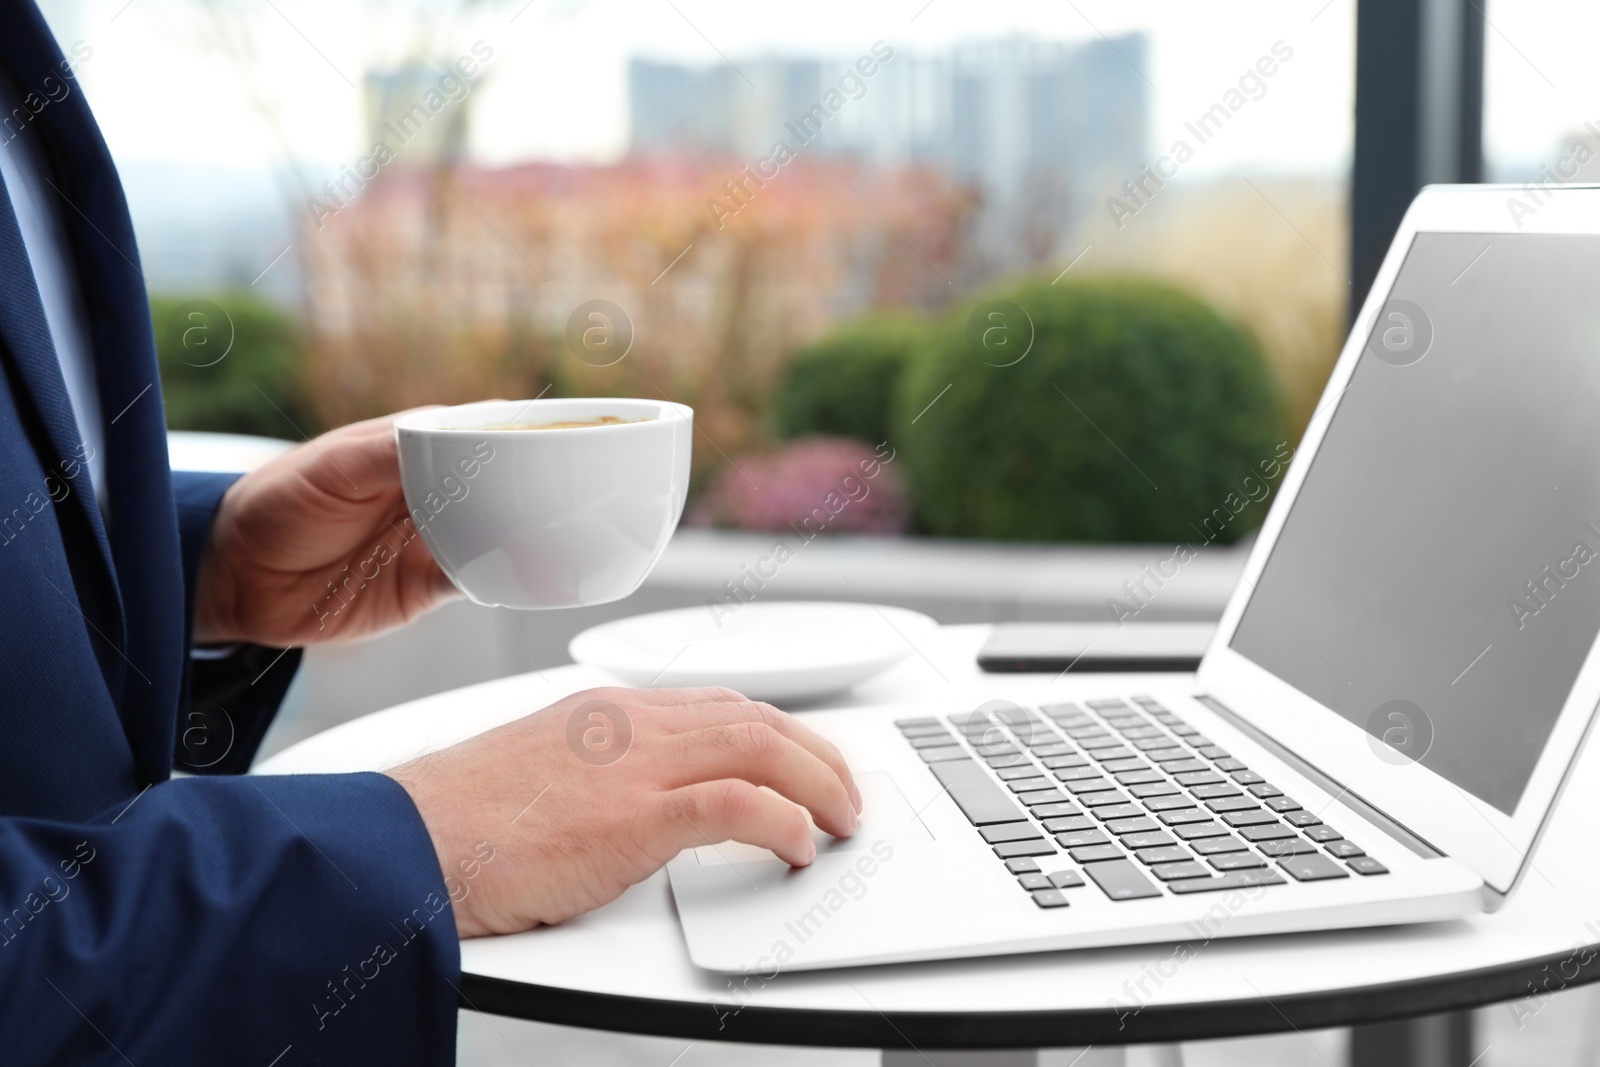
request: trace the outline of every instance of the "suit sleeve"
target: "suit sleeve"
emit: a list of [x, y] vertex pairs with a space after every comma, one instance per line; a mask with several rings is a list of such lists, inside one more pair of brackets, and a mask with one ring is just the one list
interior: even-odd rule
[[449, 1064], [454, 1059], [459, 957], [450, 893], [463, 900], [484, 863], [494, 862], [489, 842], [446, 883], [419, 815], [402, 788], [384, 775], [351, 775], [181, 779], [151, 787], [126, 807], [78, 824], [30, 818], [0, 818], [0, 1021], [0, 1043], [6, 1063], [235, 1063], [292, 1067], [303, 1064]]
[[[301, 649], [283, 649], [245, 644], [224, 656], [188, 659], [185, 706], [179, 711], [176, 762], [178, 769], [195, 774], [237, 774], [246, 772], [294, 677], [302, 656]], [[192, 646], [195, 591], [200, 560], [221, 498], [240, 475], [174, 471], [172, 476], [180, 536], [185, 598], [186, 647]]]

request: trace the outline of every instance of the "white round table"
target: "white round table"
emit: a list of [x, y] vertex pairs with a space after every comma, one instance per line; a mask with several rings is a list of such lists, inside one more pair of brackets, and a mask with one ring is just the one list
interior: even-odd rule
[[[1211, 941], [1176, 968], [1168, 945], [782, 974], [766, 983], [700, 971], [688, 960], [664, 873], [636, 885], [611, 904], [557, 927], [462, 943], [463, 1007], [568, 1025], [706, 1040], [886, 1049], [1013, 1049], [1111, 1044], [1144, 1044], [1367, 1023], [1451, 1011], [1523, 997], [1530, 1016], [1550, 993], [1600, 978], [1600, 818], [1600, 749], [1590, 743], [1583, 753], [1526, 877], [1498, 911], [1464, 920], [1414, 926]], [[261, 774], [355, 771], [386, 767], [515, 718], [583, 688], [615, 683], [592, 669], [568, 666], [498, 680], [415, 701], [344, 724], [286, 750], [254, 769]], [[1138, 692], [1134, 675], [982, 675], [973, 662], [987, 626], [945, 627], [897, 667], [829, 706], [1004, 697], [1022, 702]]]

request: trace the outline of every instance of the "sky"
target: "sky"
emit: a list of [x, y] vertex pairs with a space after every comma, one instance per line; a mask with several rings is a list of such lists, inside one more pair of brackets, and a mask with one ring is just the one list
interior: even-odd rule
[[[1334, 171], [1348, 164], [1353, 66], [1353, 0], [1245, 0], [1224, 4], [1017, 0], [817, 0], [757, 3], [737, 0], [483, 0], [476, 11], [427, 28], [417, 13], [446, 5], [440, 0], [43, 0], [59, 36], [94, 49], [80, 75], [118, 161], [165, 161], [252, 168], [277, 166], [288, 154], [326, 167], [362, 152], [359, 85], [363, 70], [393, 65], [419, 39], [430, 41], [432, 57], [448, 63], [479, 41], [492, 50], [478, 92], [473, 153], [487, 163], [528, 160], [603, 161], [616, 158], [627, 146], [626, 63], [635, 54], [707, 65], [778, 53], [853, 58], [879, 39], [909, 52], [941, 52], [957, 42], [1025, 34], [1068, 42], [1143, 30], [1152, 33], [1152, 53], [1144, 71], [1154, 102], [1152, 137], [1162, 149], [1182, 133], [1182, 123], [1210, 106], [1279, 40], [1294, 51], [1262, 99], [1187, 168], [1188, 173], [1250, 169]], [[262, 101], [280, 117], [276, 127], [263, 120]]]
[[[80, 75], [117, 158], [251, 169], [279, 167], [288, 156], [332, 167], [362, 152], [359, 84], [364, 70], [390, 66], [425, 39], [434, 58], [447, 63], [481, 40], [493, 52], [479, 85], [473, 155], [490, 164], [527, 160], [602, 161], [617, 158], [627, 142], [626, 61], [637, 54], [707, 65], [774, 53], [850, 57], [881, 38], [900, 50], [935, 52], [960, 41], [1024, 34], [1065, 41], [1144, 30], [1151, 34], [1152, 137], [1160, 151], [1278, 40], [1295, 50], [1262, 99], [1185, 170], [1190, 175], [1257, 169], [1331, 172], [1348, 166], [1353, 92], [1354, 0], [1153, 0], [1135, 5], [1116, 0], [819, 0], [754, 3], [734, 0], [415, 0], [42, 0], [58, 36], [93, 50]], [[1553, 159], [1559, 138], [1600, 115], [1600, 65], [1593, 63], [1589, 45], [1600, 32], [1600, 6], [1580, 0], [1502, 0], [1488, 4], [1486, 138], [1491, 159], [1506, 165]], [[264, 120], [263, 103], [279, 117], [276, 126]]]

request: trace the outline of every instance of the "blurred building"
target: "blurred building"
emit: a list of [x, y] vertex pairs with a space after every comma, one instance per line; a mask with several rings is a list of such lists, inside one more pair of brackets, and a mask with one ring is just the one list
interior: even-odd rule
[[[940, 55], [897, 52], [869, 78], [858, 98], [849, 98], [821, 131], [798, 151], [820, 158], [843, 157], [889, 169], [912, 165], [937, 169], [975, 187], [986, 205], [976, 220], [976, 245], [995, 268], [1009, 268], [1053, 256], [1059, 239], [1116, 184], [1145, 163], [1150, 88], [1140, 71], [1147, 64], [1148, 38], [1139, 34], [1072, 45], [1021, 38], [962, 44]], [[768, 58], [702, 68], [636, 58], [629, 67], [630, 151], [641, 156], [717, 156], [752, 161], [770, 151], [775, 140], [796, 141], [789, 131], [851, 68], [854, 58]]]

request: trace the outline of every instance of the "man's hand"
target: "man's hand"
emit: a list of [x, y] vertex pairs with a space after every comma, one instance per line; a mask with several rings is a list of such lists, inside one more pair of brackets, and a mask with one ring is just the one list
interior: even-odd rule
[[268, 463], [236, 482], [224, 496], [200, 565], [195, 614], [196, 643], [245, 641], [278, 647], [363, 637], [404, 624], [457, 594], [407, 519], [391, 415], [338, 428]]
[[450, 876], [469, 861], [472, 881], [453, 880], [457, 929], [462, 937], [516, 932], [570, 918], [604, 904], [660, 868], [683, 848], [734, 840], [770, 849], [790, 864], [804, 866], [816, 857], [805, 810], [822, 830], [839, 837], [854, 833], [861, 796], [837, 748], [785, 713], [726, 689], [635, 690], [598, 688], [573, 695], [544, 710], [386, 772], [408, 790], [429, 830], [443, 871]]

